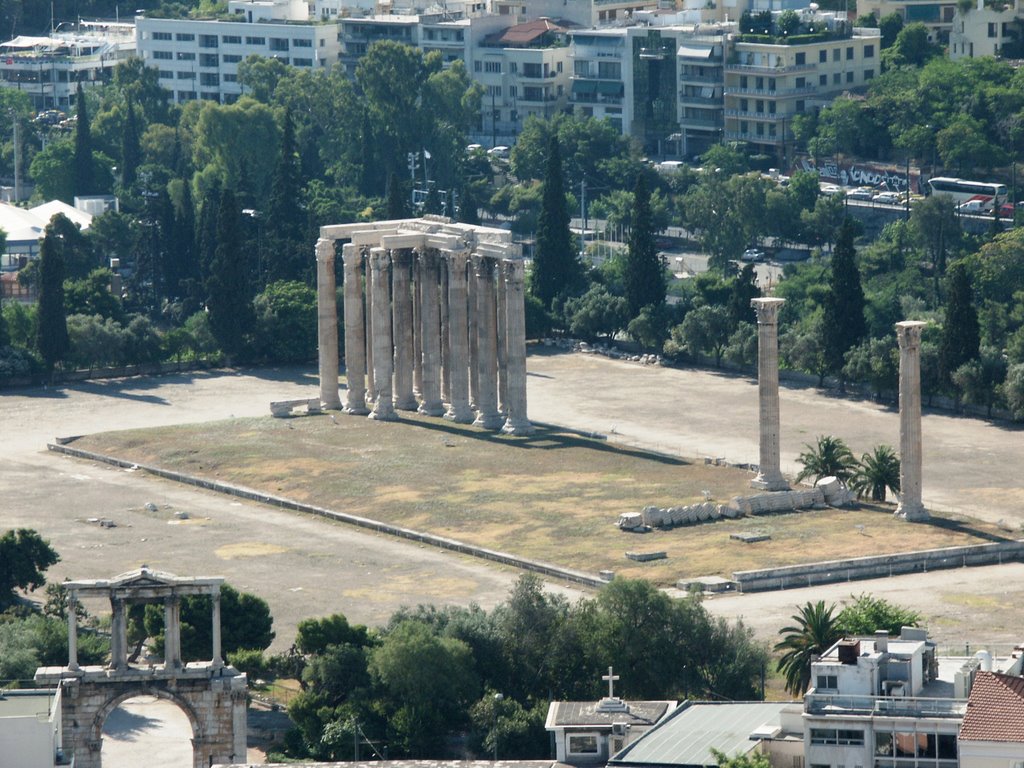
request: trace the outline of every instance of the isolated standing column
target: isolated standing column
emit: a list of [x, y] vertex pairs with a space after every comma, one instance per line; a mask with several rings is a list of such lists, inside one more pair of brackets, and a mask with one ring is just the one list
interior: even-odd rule
[[900, 353], [899, 377], [900, 443], [900, 502], [894, 514], [909, 521], [928, 520], [929, 516], [922, 503], [922, 442], [921, 419], [920, 366], [921, 331], [926, 323], [919, 321], [902, 321], [895, 324]]
[[345, 361], [347, 389], [345, 412], [354, 415], [364, 415], [369, 412], [366, 406], [366, 348], [362, 276], [363, 257], [358, 247], [351, 243], [343, 246], [342, 251], [344, 269]]
[[324, 407], [331, 409], [341, 409], [338, 382], [339, 360], [338, 343], [335, 268], [335, 245], [333, 239], [317, 239], [315, 250], [317, 269], [318, 345], [320, 399]]
[[778, 298], [758, 298], [751, 301], [758, 318], [758, 375], [759, 397], [759, 473], [751, 483], [752, 488], [771, 491], [786, 490], [790, 487], [780, 470], [780, 419], [779, 396], [778, 329], [778, 312], [785, 299]]

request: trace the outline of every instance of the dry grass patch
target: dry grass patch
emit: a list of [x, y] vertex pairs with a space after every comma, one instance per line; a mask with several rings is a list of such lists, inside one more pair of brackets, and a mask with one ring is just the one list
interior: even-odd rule
[[[652, 504], [663, 507], [698, 502], [706, 489], [718, 502], [749, 493], [749, 471], [697, 464], [583, 437], [569, 431], [541, 430], [532, 437], [509, 437], [404, 413], [400, 421], [387, 423], [344, 416], [283, 419], [261, 418], [93, 435], [78, 440], [75, 446], [129, 460], [230, 482], [333, 509], [590, 572], [609, 568], [622, 576], [645, 577], [667, 585], [684, 576], [723, 574], [762, 567], [1005, 540], [1012, 535], [991, 525], [955, 518], [936, 518], [931, 524], [909, 524], [892, 518], [892, 506], [867, 506], [853, 510], [821, 510], [720, 522], [641, 534], [622, 533], [613, 524], [619, 514]], [[625, 559], [625, 551], [666, 551], [668, 559], [639, 564]], [[744, 530], [769, 532], [772, 540], [748, 545], [729, 537]]]

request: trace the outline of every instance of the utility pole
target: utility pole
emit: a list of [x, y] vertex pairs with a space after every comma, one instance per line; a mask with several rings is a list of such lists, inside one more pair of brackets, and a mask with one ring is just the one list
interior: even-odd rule
[[416, 160], [416, 153], [410, 151], [407, 155], [408, 167], [410, 172], [411, 184], [411, 203], [413, 212], [415, 215], [415, 182]]
[[581, 251], [583, 248], [583, 243], [585, 239], [585, 233], [587, 228], [586, 209], [586, 184], [585, 177], [581, 179], [580, 186], [581, 186], [580, 205], [581, 231]]

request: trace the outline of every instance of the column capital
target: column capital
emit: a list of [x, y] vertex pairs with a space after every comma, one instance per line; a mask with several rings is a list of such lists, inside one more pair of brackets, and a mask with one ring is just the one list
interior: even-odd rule
[[320, 238], [316, 241], [315, 254], [317, 262], [325, 262], [330, 263], [334, 261], [336, 253], [335, 250], [335, 243], [334, 239]]
[[773, 325], [778, 323], [778, 313], [781, 305], [785, 303], [785, 299], [772, 297], [764, 297], [751, 299], [751, 307], [754, 309], [757, 316], [758, 324], [763, 325]]
[[920, 346], [922, 329], [927, 323], [923, 321], [902, 321], [895, 324], [898, 343], [901, 349], [908, 349]]
[[506, 259], [501, 262], [501, 266], [506, 281], [515, 289], [522, 289], [525, 278], [525, 266], [523, 261], [518, 259]]
[[369, 261], [372, 270], [379, 272], [387, 268], [389, 261], [389, 256], [387, 250], [383, 248], [370, 248]]
[[392, 263], [398, 267], [410, 267], [413, 260], [413, 256], [412, 249], [408, 248], [395, 248], [389, 250]]
[[343, 263], [346, 269], [351, 270], [358, 268], [361, 264], [363, 255], [359, 247], [352, 243], [347, 243], [342, 246], [342, 253]]

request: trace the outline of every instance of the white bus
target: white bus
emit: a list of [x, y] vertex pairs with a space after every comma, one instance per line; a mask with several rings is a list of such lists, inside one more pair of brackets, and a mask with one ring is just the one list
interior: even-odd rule
[[945, 194], [951, 196], [957, 205], [970, 201], [979, 201], [986, 210], [990, 210], [995, 206], [1001, 205], [1007, 201], [1007, 186], [997, 183], [973, 181], [954, 178], [940, 177], [934, 177], [927, 182], [931, 194]]

